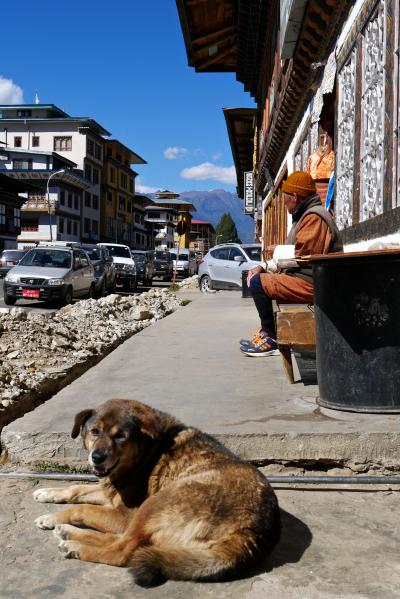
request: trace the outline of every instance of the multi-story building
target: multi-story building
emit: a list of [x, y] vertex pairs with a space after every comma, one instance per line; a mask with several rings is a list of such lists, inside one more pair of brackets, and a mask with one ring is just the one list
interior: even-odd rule
[[191, 223], [190, 238], [189, 248], [202, 253], [206, 253], [210, 248], [214, 242], [215, 238], [215, 230], [213, 226], [210, 222], [199, 220], [192, 219]]
[[80, 170], [73, 170], [77, 164], [55, 152], [50, 152], [12, 148], [8, 147], [0, 152], [2, 172], [11, 178], [18, 181], [24, 185], [28, 184], [29, 189], [23, 188], [21, 195], [23, 202], [21, 209], [21, 231], [18, 237], [18, 247], [23, 248], [31, 247], [39, 241], [61, 240], [74, 241], [81, 241], [81, 216], [84, 191], [90, 188], [91, 183], [84, 179]]
[[147, 221], [146, 220], [146, 207], [154, 205], [154, 202], [148, 197], [144, 195], [136, 194], [134, 199], [133, 210], [133, 240], [132, 247], [137, 250], [149, 250], [154, 249], [154, 238], [155, 234], [153, 228], [153, 224]]
[[[135, 202], [135, 180], [137, 173], [131, 169], [131, 164], [146, 164], [146, 161], [116, 139], [105, 141], [104, 146], [105, 154], [102, 175], [101, 212], [100, 231], [101, 239], [106, 242], [123, 243], [140, 250], [136, 245], [136, 236], [134, 232], [141, 223], [145, 231], [144, 222], [135, 223], [136, 214], [134, 210]], [[138, 238], [143, 242], [139, 233]]]
[[88, 117], [77, 117], [71, 116], [52, 104], [35, 104], [31, 105], [0, 105], [0, 143], [7, 149], [43, 151], [47, 153], [55, 152], [73, 162], [83, 173], [86, 180], [90, 182], [90, 186], [86, 189], [81, 212], [81, 240], [85, 242], [98, 242], [100, 238], [100, 188], [104, 149], [104, 138], [110, 136], [109, 132], [93, 119]]
[[[256, 238], [261, 238], [265, 247], [285, 240], [290, 220], [280, 199], [282, 181], [295, 170], [308, 170], [315, 180], [318, 192], [324, 200], [332, 174], [335, 182], [335, 198], [330, 205], [347, 246], [368, 239], [387, 239], [400, 232], [400, 141], [399, 80], [400, 0], [282, 0], [278, 2], [243, 0], [226, 0], [216, 3], [211, 0], [177, 0], [189, 63], [200, 72], [233, 72], [255, 99], [255, 109], [226, 109], [225, 115], [237, 173], [239, 194], [243, 197], [254, 215]], [[249, 186], [245, 188], [244, 177], [249, 174]]]
[[4, 174], [0, 172], [0, 251], [4, 249], [17, 248], [17, 237], [20, 233], [20, 210], [23, 200], [18, 194], [26, 191], [27, 187], [26, 183], [12, 180]]
[[174, 217], [174, 223], [176, 227], [178, 225], [178, 221], [182, 221], [184, 224], [184, 230], [182, 234], [178, 235], [178, 229], [175, 230], [173, 247], [177, 247], [188, 248], [190, 240], [191, 220], [191, 212], [196, 211], [195, 206], [190, 202], [180, 198], [179, 194], [166, 190], [161, 190], [156, 193], [154, 203], [161, 208], [173, 208], [177, 213]]
[[169, 249], [174, 247], [174, 234], [178, 217], [178, 212], [176, 209], [169, 207], [163, 207], [154, 205], [145, 207], [145, 221], [152, 229], [155, 234], [154, 239], [154, 244], [156, 249]]

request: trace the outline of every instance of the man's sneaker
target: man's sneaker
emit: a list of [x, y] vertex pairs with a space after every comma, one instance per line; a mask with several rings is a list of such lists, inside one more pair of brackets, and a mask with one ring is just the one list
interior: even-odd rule
[[246, 346], [257, 343], [260, 339], [260, 334], [263, 333], [261, 326], [260, 328], [253, 332], [252, 335], [251, 339], [241, 339], [239, 342], [240, 346]]
[[262, 332], [259, 336], [259, 340], [255, 343], [240, 347], [241, 351], [246, 355], [252, 357], [262, 357], [266, 356], [275, 355], [279, 353], [278, 346], [275, 340], [268, 336], [268, 333]]

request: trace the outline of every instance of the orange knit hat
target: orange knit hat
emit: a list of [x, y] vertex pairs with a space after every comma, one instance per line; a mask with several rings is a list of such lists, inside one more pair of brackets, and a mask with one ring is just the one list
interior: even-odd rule
[[317, 193], [315, 183], [313, 179], [309, 173], [301, 171], [296, 171], [291, 174], [282, 184], [282, 191], [290, 194], [295, 193], [300, 197], [305, 198]]

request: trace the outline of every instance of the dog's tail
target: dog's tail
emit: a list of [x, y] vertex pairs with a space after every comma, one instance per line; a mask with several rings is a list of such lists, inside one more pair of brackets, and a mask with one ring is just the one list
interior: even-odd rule
[[222, 580], [226, 574], [234, 568], [235, 564], [226, 556], [222, 556], [219, 548], [195, 548], [157, 547], [150, 545], [137, 548], [130, 561], [130, 565], [136, 584], [146, 587], [158, 585], [167, 579], [184, 580]]

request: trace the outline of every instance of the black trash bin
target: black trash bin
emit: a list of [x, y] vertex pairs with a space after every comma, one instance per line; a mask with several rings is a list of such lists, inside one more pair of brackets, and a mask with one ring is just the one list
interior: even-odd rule
[[330, 255], [313, 259], [314, 296], [317, 348], [317, 371], [319, 390], [318, 404], [325, 407], [356, 412], [400, 413], [400, 251], [381, 251]]
[[250, 289], [247, 284], [247, 281], [248, 271], [244, 270], [242, 272], [242, 297], [245, 298], [252, 297], [252, 295]]

